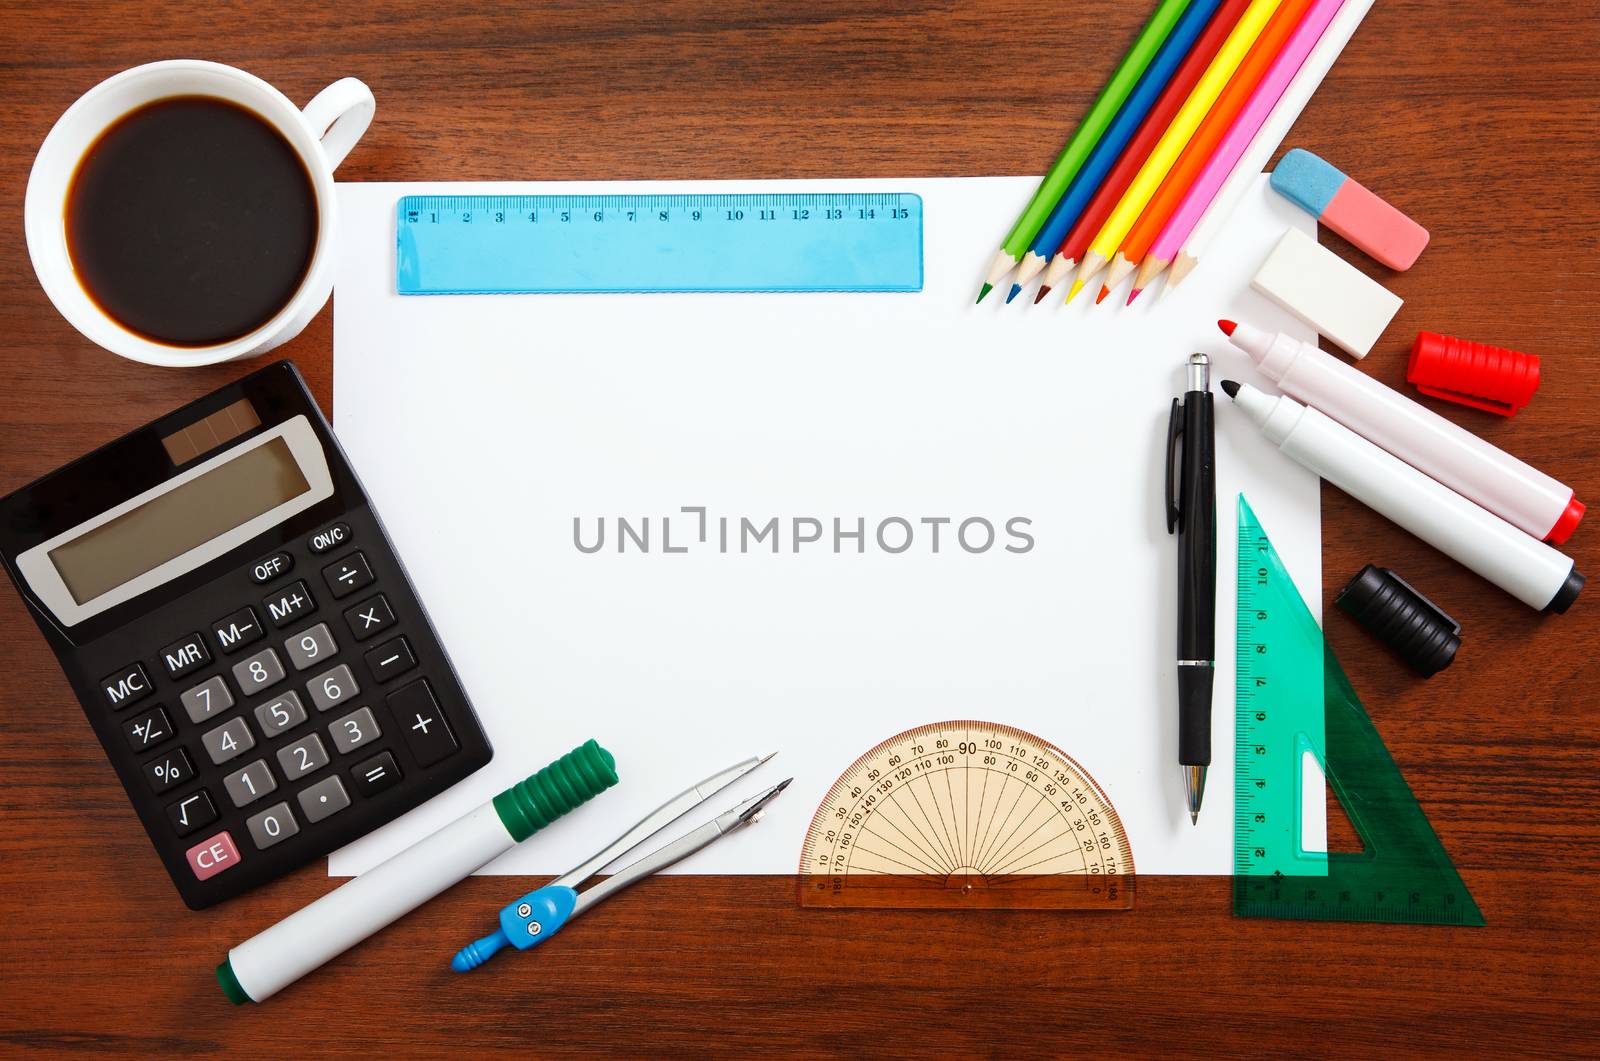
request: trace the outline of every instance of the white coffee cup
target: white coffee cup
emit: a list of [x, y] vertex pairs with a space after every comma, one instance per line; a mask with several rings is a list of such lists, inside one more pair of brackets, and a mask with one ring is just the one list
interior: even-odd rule
[[[60, 313], [87, 338], [121, 356], [152, 365], [175, 367], [199, 366], [257, 355], [285, 343], [301, 332], [330, 298], [337, 217], [333, 172], [369, 127], [376, 106], [367, 85], [351, 77], [334, 82], [317, 94], [302, 111], [271, 85], [248, 73], [225, 65], [197, 60], [171, 60], [135, 67], [106, 79], [79, 98], [55, 123], [35, 159], [25, 197], [25, 226], [28, 251], [40, 283]], [[228, 342], [202, 347], [171, 347], [132, 332], [100, 309], [85, 291], [75, 273], [67, 245], [65, 219], [66, 198], [78, 163], [101, 134], [124, 115], [155, 100], [182, 95], [213, 96], [244, 106], [275, 127], [295, 149], [312, 180], [319, 226], [309, 268], [296, 293], [272, 318], [251, 333]]]

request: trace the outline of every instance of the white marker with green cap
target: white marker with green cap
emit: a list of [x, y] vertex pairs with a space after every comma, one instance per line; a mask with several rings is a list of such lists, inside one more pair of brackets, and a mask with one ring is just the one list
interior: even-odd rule
[[225, 995], [236, 1004], [262, 1001], [452, 886], [545, 826], [618, 782], [613, 755], [591, 740], [472, 811], [231, 950], [216, 972]]

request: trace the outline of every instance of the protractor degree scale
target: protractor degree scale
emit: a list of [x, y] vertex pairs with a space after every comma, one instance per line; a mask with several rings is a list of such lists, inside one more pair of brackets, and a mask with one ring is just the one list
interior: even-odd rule
[[1024, 730], [991, 722], [960, 720], [929, 724], [895, 735], [864, 754], [837, 780], [820, 805], [806, 836], [797, 883], [801, 906], [939, 909], [1126, 909], [1132, 906], [1133, 857], [1127, 834], [1111, 801], [1084, 768], [1059, 748]]

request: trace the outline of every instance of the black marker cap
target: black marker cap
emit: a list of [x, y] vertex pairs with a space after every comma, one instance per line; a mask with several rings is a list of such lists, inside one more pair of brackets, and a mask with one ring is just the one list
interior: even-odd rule
[[1558, 614], [1564, 614], [1578, 596], [1585, 584], [1585, 577], [1578, 572], [1574, 566], [1561, 587], [1544, 610]]
[[1459, 624], [1392, 571], [1368, 564], [1350, 581], [1335, 600], [1336, 606], [1354, 618], [1398, 654], [1418, 674], [1428, 678], [1451, 664], [1460, 645]]

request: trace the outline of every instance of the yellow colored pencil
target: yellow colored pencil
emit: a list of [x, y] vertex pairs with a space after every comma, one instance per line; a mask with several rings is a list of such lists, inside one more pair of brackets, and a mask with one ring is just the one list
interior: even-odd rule
[[1278, 7], [1282, 0], [1253, 0], [1235, 26], [1102, 227], [1086, 254], [1065, 301], [1070, 302], [1088, 281], [1100, 272], [1118, 249], [1215, 102]]

